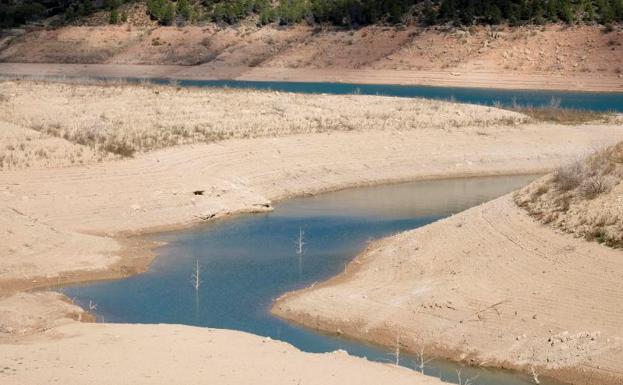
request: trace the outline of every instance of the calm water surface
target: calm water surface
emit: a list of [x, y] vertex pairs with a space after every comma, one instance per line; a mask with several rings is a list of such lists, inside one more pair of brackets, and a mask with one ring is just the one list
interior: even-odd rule
[[[433, 86], [364, 84], [326, 82], [249, 81], [234, 80], [174, 80], [180, 87], [194, 87], [248, 89], [268, 90], [295, 93], [344, 95], [352, 94], [373, 95], [412, 98], [421, 98], [443, 100], [450, 100], [458, 102], [483, 105], [499, 105], [504, 107], [523, 106], [539, 107], [548, 105], [554, 100], [560, 103], [560, 107], [585, 110], [600, 111], [623, 112], [623, 92], [581, 92], [538, 90], [514, 90], [490, 88], [446, 87]], [[172, 79], [156, 78], [141, 79], [137, 78], [123, 78], [130, 82], [141, 82], [145, 80], [158, 84], [170, 84]], [[107, 80], [105, 76], [100, 80]]]
[[[240, 330], [289, 342], [302, 350], [310, 352], [324, 352], [343, 349], [352, 354], [379, 361], [394, 361], [389, 350], [315, 332], [285, 322], [270, 315], [269, 309], [274, 299], [284, 293], [328, 278], [342, 271], [348, 261], [365, 248], [368, 242], [394, 233], [422, 226], [513, 190], [532, 180], [536, 176], [515, 176], [428, 181], [354, 189], [291, 200], [278, 204], [272, 213], [247, 215], [184, 231], [161, 234], [153, 238], [169, 243], [157, 250], [158, 257], [147, 273], [122, 280], [65, 287], [62, 291], [84, 306], [91, 301], [97, 303], [98, 316], [107, 322], [152, 323], [173, 323]], [[529, 378], [519, 374], [495, 370], [464, 368], [462, 377], [478, 375], [476, 385], [523, 385], [531, 383]], [[455, 383], [457, 365], [447, 361], [436, 361], [426, 373]], [[196, 259], [200, 262], [203, 282], [198, 295], [190, 282]], [[302, 258], [296, 253], [299, 228], [304, 231], [306, 245]], [[403, 356], [401, 364], [414, 368], [412, 357]]]
[[[213, 80], [181, 80], [178, 85], [189, 87], [223, 87], [249, 89], [259, 89], [298, 93], [319, 93], [343, 95], [348, 94], [376, 95], [400, 97], [414, 97], [431, 99], [452, 100], [459, 102], [486, 105], [499, 104], [508, 107], [515, 105], [536, 107], [550, 104], [553, 99], [559, 101], [561, 107], [598, 111], [610, 111], [623, 112], [623, 93], [609, 92], [584, 92], [517, 90], [510, 90], [490, 88], [474, 88], [392, 85], [360, 84], [324, 82], [293, 82], [259, 81]], [[157, 83], [169, 83], [167, 79], [153, 79]]]

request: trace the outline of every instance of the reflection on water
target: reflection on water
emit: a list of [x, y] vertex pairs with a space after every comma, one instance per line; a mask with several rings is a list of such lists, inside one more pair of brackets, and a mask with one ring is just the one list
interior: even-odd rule
[[[324, 352], [343, 349], [352, 354], [380, 361], [394, 361], [389, 350], [318, 333], [287, 323], [272, 316], [268, 311], [273, 300], [285, 292], [312, 284], [341, 272], [348, 261], [364, 248], [368, 241], [401, 231], [418, 227], [511, 191], [535, 178], [530, 176], [516, 176], [428, 181], [352, 189], [279, 203], [273, 213], [248, 215], [184, 231], [161, 234], [153, 238], [169, 243], [158, 250], [158, 257], [147, 273], [124, 280], [66, 287], [64, 292], [82, 304], [97, 303], [100, 318], [108, 322], [153, 323], [174, 323], [241, 330], [286, 341], [307, 352]], [[463, 378], [479, 375], [476, 384], [530, 384], [526, 377], [506, 372], [466, 368], [462, 372]], [[426, 372], [450, 381], [456, 381], [456, 364], [438, 360]], [[193, 278], [198, 260], [202, 284], [195, 290]], [[415, 367], [412, 357], [402, 355], [401, 364]], [[298, 253], [299, 237], [304, 239], [303, 253]]]
[[502, 195], [534, 179], [534, 176], [514, 176], [512, 177], [498, 177], [433, 180], [350, 189], [282, 202], [278, 206], [275, 214], [280, 217], [301, 218], [327, 217], [339, 216], [345, 218], [368, 218], [394, 220], [427, 217], [444, 217], [457, 213], [482, 202]]

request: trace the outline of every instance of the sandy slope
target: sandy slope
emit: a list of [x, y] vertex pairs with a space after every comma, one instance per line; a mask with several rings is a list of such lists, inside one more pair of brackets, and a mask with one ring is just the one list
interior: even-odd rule
[[132, 384], [184, 384], [273, 385], [277, 384], [326, 385], [359, 384], [377, 385], [382, 383], [418, 385], [443, 384], [440, 380], [422, 375], [408, 369], [370, 362], [349, 356], [345, 353], [314, 354], [304, 353], [285, 343], [239, 332], [173, 325], [75, 324], [55, 328], [47, 340], [12, 345], [0, 345], [0, 364], [4, 368], [0, 374], [0, 381], [6, 385], [38, 385], [44, 383], [77, 384]]
[[[50, 324], [38, 335], [3, 341], [0, 332], [0, 383], [5, 385], [76, 384], [164, 384], [245, 384], [300, 384], [335, 385], [351, 383], [376, 385], [381, 383], [427, 385], [442, 384], [438, 379], [423, 376], [414, 371], [385, 364], [373, 363], [338, 352], [323, 354], [303, 353], [289, 344], [241, 332], [174, 325], [136, 325], [79, 323], [66, 319]], [[79, 308], [62, 302], [51, 293], [42, 293], [34, 295], [20, 294], [18, 301], [0, 300], [0, 315], [7, 307], [9, 312], [16, 313], [15, 303], [37, 305], [30, 315], [42, 320], [54, 317], [58, 312], [56, 302], [67, 311], [79, 312]]]
[[508, 195], [420, 229], [385, 239], [372, 246], [349, 266], [347, 273], [316, 287], [287, 295], [278, 301], [273, 310], [278, 315], [322, 330], [333, 331], [339, 329], [347, 335], [390, 345], [395, 344], [397, 334], [403, 347], [419, 352], [423, 346], [426, 356], [442, 355], [476, 364], [509, 366], [555, 376], [574, 384], [619, 384], [623, 376], [623, 301], [623, 256], [621, 252], [558, 232], [536, 222], [517, 206]]
[[[411, 26], [396, 28], [371, 26], [353, 30], [327, 29], [305, 26], [257, 28], [251, 20], [238, 26], [220, 28], [214, 25], [178, 27], [159, 27], [133, 21], [133, 26], [113, 26], [107, 25], [73, 26], [50, 30], [35, 30], [12, 40], [10, 44], [0, 48], [0, 62], [108, 64], [108, 70], [130, 76], [141, 71], [131, 65], [150, 65], [149, 72], [171, 77], [198, 78], [237, 78], [263, 80], [278, 79], [446, 85], [515, 88], [550, 88], [607, 91], [623, 91], [623, 67], [620, 62], [623, 52], [623, 32], [619, 26], [608, 33], [598, 26], [577, 26], [475, 27], [455, 29], [441, 27], [426, 29]], [[34, 73], [38, 67], [19, 66], [19, 71]], [[63, 67], [64, 74], [73, 74], [73, 67]], [[1, 72], [15, 71], [15, 67], [0, 67]]]
[[64, 295], [56, 292], [39, 292], [31, 293], [21, 292], [14, 295], [0, 298], [0, 317], [2, 321], [0, 327], [0, 343], [15, 342], [18, 338], [49, 330], [54, 327], [71, 323], [75, 320], [85, 320], [91, 317], [83, 309], [67, 300]]

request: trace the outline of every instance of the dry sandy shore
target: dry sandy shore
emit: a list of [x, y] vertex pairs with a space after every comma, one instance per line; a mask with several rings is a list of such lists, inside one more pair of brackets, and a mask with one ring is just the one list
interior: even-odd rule
[[303, 353], [285, 343], [240, 332], [172, 325], [74, 324], [59, 327], [33, 342], [0, 346], [0, 363], [4, 368], [0, 375], [0, 381], [6, 385], [73, 384], [229, 384], [234, 385], [259, 384], [263, 385], [286, 384], [346, 384], [350, 383], [376, 385], [380, 383], [427, 385], [443, 384], [440, 380], [422, 375], [408, 369], [370, 362], [339, 352], [324, 354]]
[[[386, 364], [371, 363], [339, 351], [326, 354], [304, 353], [285, 343], [241, 332], [174, 325], [139, 325], [78, 323], [66, 320], [59, 325], [35, 336], [26, 336], [18, 340], [0, 341], [0, 383], [5, 385], [76, 384], [228, 384], [236, 385], [257, 384], [267, 385], [282, 384], [344, 384], [351, 383], [375, 385], [387, 381], [393, 384], [437, 385], [443, 383], [437, 379], [420, 375], [416, 372]], [[22, 294], [21, 302], [37, 305], [32, 315], [50, 318], [50, 309], [57, 301], [69, 312], [80, 314], [80, 309], [49, 296]], [[15, 311], [15, 303], [5, 304], [6, 300], [0, 300], [0, 313]]]
[[620, 251], [560, 233], [535, 221], [513, 203], [512, 197], [508, 195], [425, 227], [379, 241], [351, 263], [346, 273], [313, 288], [286, 295], [277, 302], [272, 311], [280, 316], [316, 328], [332, 332], [338, 331], [347, 335], [392, 346], [399, 335], [402, 347], [429, 356], [443, 356], [477, 365], [504, 366], [556, 377], [570, 383], [585, 384], [619, 384], [623, 375], [623, 332], [621, 328], [623, 309], [623, 255]]
[[[150, 259], [147, 246], [128, 235], [192, 225], [237, 213], [269, 210], [273, 201], [293, 196], [359, 185], [426, 178], [542, 172], [587, 152], [623, 140], [623, 127], [616, 125], [559, 126], [516, 121], [516, 114], [485, 107], [455, 105], [462, 118], [457, 123], [428, 128], [390, 119], [379, 128], [288, 134], [288, 130], [273, 136], [194, 144], [141, 153], [130, 159], [98, 162], [89, 155], [82, 166], [62, 167], [38, 164], [0, 172], [0, 232], [2, 239], [0, 246], [0, 325], [3, 331], [0, 358], [11, 360], [2, 375], [11, 383], [40, 383], [47, 373], [58, 373], [60, 383], [82, 383], [81, 374], [91, 382], [103, 380], [102, 363], [108, 363], [107, 376], [127, 372], [128, 383], [141, 383], [146, 375], [158, 373], [164, 382], [187, 369], [190, 383], [198, 374], [191, 367], [219, 368], [205, 375], [218, 383], [249, 383], [249, 372], [230, 369], [234, 358], [248, 366], [268, 362], [264, 378], [252, 370], [255, 382], [276, 383], [273, 376], [284, 373], [294, 383], [345, 383], [344, 376], [361, 376], [359, 383], [380, 383], [395, 375], [397, 383], [416, 378], [401, 369], [390, 369], [339, 355], [312, 356], [300, 353], [281, 343], [262, 344], [261, 338], [234, 332], [202, 330], [174, 326], [76, 325], [71, 319], [83, 318], [83, 311], [47, 293], [38, 295], [12, 294], [20, 290], [67, 282], [124, 276], [145, 269]], [[32, 98], [33, 109], [23, 108], [27, 101], [15, 93], [7, 102], [21, 107], [23, 121], [0, 122], [1, 131], [26, 146], [61, 147], [72, 154], [77, 144], [40, 132], [38, 111], [56, 112], [54, 101]], [[349, 120], [350, 106], [366, 102], [408, 104], [415, 108], [422, 102], [360, 96], [343, 97], [344, 119]], [[522, 298], [525, 287], [522, 281], [507, 279], [505, 298]], [[484, 298], [466, 296], [451, 307], [474, 306], [499, 295], [493, 289]], [[71, 114], [89, 115], [88, 103], [82, 112], [71, 110], [71, 94], [87, 93], [83, 88], [71, 88], [68, 94], [61, 97]], [[605, 311], [589, 319], [607, 325], [597, 329], [608, 335], [614, 315]], [[334, 107], [338, 99], [318, 97], [310, 109]], [[137, 107], [113, 116], [123, 128], [125, 114], [136, 115], [143, 111]], [[192, 97], [219, 99], [222, 95], [198, 90]], [[551, 314], [553, 325], [566, 325], [560, 312]], [[57, 357], [62, 366], [84, 370], [52, 371]], [[459, 272], [475, 265], [462, 259], [454, 269]], [[254, 99], [275, 98], [275, 93], [256, 93]], [[478, 343], [488, 346], [491, 335], [483, 333]], [[537, 307], [539, 319], [547, 320], [548, 313]], [[203, 350], [211, 339], [219, 349]], [[137, 360], [148, 352], [154, 360]], [[513, 209], [504, 204], [495, 214]], [[603, 362], [604, 367], [618, 368], [616, 363]], [[284, 349], [292, 360], [281, 360]], [[300, 368], [308, 377], [295, 377]], [[96, 96], [104, 97], [107, 92], [97, 89]], [[281, 108], [268, 114], [282, 116]], [[171, 94], [166, 100], [172, 103], [178, 100]], [[439, 111], [444, 111], [445, 103], [437, 103]], [[485, 280], [478, 280], [474, 286], [486, 285]], [[493, 357], [503, 352], [487, 350]], [[491, 243], [490, 253], [500, 249]], [[194, 356], [187, 351], [202, 350]], [[507, 118], [513, 125], [502, 125]]]
[[403, 70], [381, 69], [307, 69], [239, 66], [226, 67], [163, 65], [119, 64], [65, 64], [43, 63], [0, 63], [0, 75], [11, 76], [46, 77], [96, 77], [119, 78], [164, 78], [184, 80], [210, 80], [221, 79], [265, 81], [334, 82], [364, 84], [387, 84], [514, 89], [553, 90], [614, 92], [623, 92], [623, 79], [616, 75], [602, 75], [598, 78], [592, 74], [574, 73], [554, 74], [545, 72], [519, 73], [510, 73], [506, 71], [482, 70]]

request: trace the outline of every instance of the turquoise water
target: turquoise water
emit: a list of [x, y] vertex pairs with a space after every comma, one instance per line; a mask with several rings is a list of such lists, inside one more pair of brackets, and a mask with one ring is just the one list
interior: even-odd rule
[[[63, 288], [63, 292], [85, 307], [90, 301], [96, 302], [99, 319], [107, 322], [150, 323], [173, 323], [240, 330], [288, 342], [307, 352], [325, 352], [343, 349], [352, 354], [378, 361], [394, 361], [390, 350], [319, 333], [282, 321], [268, 313], [273, 300], [285, 292], [304, 287], [338, 274], [354, 256], [365, 248], [368, 242], [394, 233], [422, 226], [513, 190], [529, 182], [536, 176], [515, 176], [428, 181], [352, 189], [281, 202], [272, 213], [246, 215], [187, 230], [162, 234], [152, 238], [169, 243], [156, 251], [158, 256], [147, 273], [122, 280], [79, 285]], [[464, 368], [462, 377], [479, 375], [475, 385], [526, 385], [532, 383], [526, 376], [506, 371]], [[451, 382], [455, 381], [458, 365], [447, 361], [435, 361], [425, 372]], [[190, 281], [197, 258], [200, 264], [202, 282], [198, 294]], [[303, 256], [298, 256], [296, 242], [300, 228], [304, 233], [305, 244]], [[414, 367], [412, 357], [403, 355], [401, 365]], [[544, 380], [543, 384], [555, 384]]]
[[[510, 90], [490, 88], [475, 88], [387, 85], [338, 83], [324, 82], [293, 82], [259, 81], [213, 80], [179, 80], [179, 85], [185, 87], [221, 87], [270, 90], [297, 93], [308, 93], [380, 95], [386, 96], [451, 100], [459, 102], [486, 105], [493, 105], [498, 103], [502, 106], [510, 107], [514, 105], [539, 107], [549, 105], [553, 99], [559, 101], [561, 107], [587, 110], [623, 112], [623, 93], [586, 92], [548, 91], [516, 90]], [[153, 82], [166, 84], [171, 81], [167, 79], [152, 79]]]

